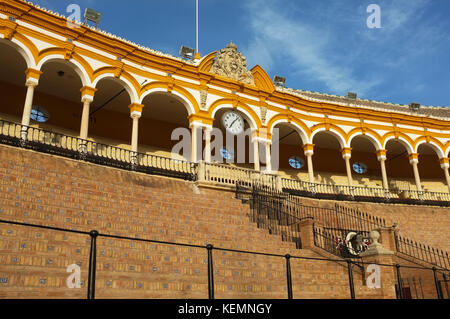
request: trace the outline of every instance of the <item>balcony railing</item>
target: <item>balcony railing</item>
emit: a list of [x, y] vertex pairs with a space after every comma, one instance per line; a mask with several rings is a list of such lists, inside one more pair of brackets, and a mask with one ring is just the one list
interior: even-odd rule
[[450, 206], [450, 193], [432, 192], [425, 191], [399, 190], [393, 192], [382, 188], [378, 188], [355, 186], [335, 185], [312, 183], [297, 180], [282, 178], [281, 182], [283, 190], [296, 195], [324, 199], [333, 199], [355, 201], [362, 201], [391, 203], [420, 204], [443, 206]]
[[195, 180], [197, 175], [197, 165], [190, 162], [152, 155], [135, 152], [129, 150], [78, 138], [33, 127], [0, 120], [0, 143], [12, 145], [43, 152], [86, 161], [98, 164], [157, 175], [180, 178], [187, 180]]

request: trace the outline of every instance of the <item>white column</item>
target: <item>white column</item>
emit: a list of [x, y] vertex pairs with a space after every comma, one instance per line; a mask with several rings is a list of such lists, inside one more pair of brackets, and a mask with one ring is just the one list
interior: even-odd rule
[[254, 170], [259, 171], [260, 171], [260, 165], [259, 148], [259, 140], [256, 138], [254, 138], [252, 142], [253, 142], [253, 154], [254, 166]]
[[138, 128], [139, 120], [140, 116], [135, 115], [133, 116], [132, 117], [133, 122], [132, 131], [132, 140], [131, 144], [132, 148], [132, 151], [137, 153], [138, 151]]
[[131, 149], [132, 152], [131, 157], [132, 164], [138, 164], [137, 151], [138, 153], [138, 138], [139, 120], [142, 115], [142, 112], [144, 105], [136, 103], [133, 103], [129, 105], [130, 112], [130, 116], [133, 120], [132, 127]]
[[449, 192], [450, 194], [450, 182], [449, 165], [449, 160], [447, 159], [441, 159], [441, 167], [444, 171], [446, 181]]
[[385, 164], [386, 158], [386, 150], [381, 150], [377, 151], [377, 158], [380, 163], [382, 177], [383, 187], [387, 192], [389, 190], [389, 186], [387, 176]]
[[348, 186], [352, 187], [352, 174], [350, 162], [351, 154], [351, 148], [345, 148], [343, 149], [342, 150], [342, 154], [343, 158], [345, 161], [346, 168], [348, 181]]
[[88, 136], [89, 122], [90, 106], [94, 99], [94, 95], [97, 90], [96, 89], [91, 87], [86, 86], [81, 89], [80, 88], [81, 96], [81, 102], [83, 103], [83, 107], [81, 120], [80, 131], [80, 138], [84, 140], [86, 140]]
[[306, 155], [307, 160], [307, 164], [309, 180], [310, 183], [313, 184], [315, 183], [314, 173], [313, 166], [312, 157], [314, 154], [314, 145], [312, 144], [306, 144], [303, 146], [305, 157]]
[[271, 141], [265, 141], [265, 147], [266, 165], [266, 173], [270, 173], [272, 172], [271, 163]]
[[199, 161], [198, 154], [198, 132], [200, 127], [197, 123], [193, 123], [190, 125], [191, 129], [191, 162], [196, 163]]
[[211, 134], [212, 128], [208, 127], [203, 127], [205, 143], [205, 151], [204, 149], [205, 154], [204, 155], [204, 159], [206, 163], [210, 163], [211, 161]]
[[417, 153], [413, 153], [409, 155], [410, 164], [412, 165], [416, 186], [418, 192], [422, 192], [422, 190], [419, 172], [418, 169], [418, 155]]
[[89, 121], [90, 105], [93, 101], [93, 97], [91, 96], [84, 96], [82, 100], [83, 104], [83, 108], [81, 121], [80, 134], [80, 138], [84, 140], [86, 140], [88, 136]]
[[26, 95], [23, 112], [22, 119], [21, 123], [23, 126], [21, 130], [21, 139], [26, 140], [28, 127], [30, 123], [30, 119], [33, 102], [34, 92], [39, 80], [34, 78], [28, 78], [26, 81], [27, 92]]

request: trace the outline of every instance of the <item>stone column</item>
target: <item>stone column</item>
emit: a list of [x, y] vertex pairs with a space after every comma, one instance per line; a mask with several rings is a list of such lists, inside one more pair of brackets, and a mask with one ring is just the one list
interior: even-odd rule
[[264, 141], [265, 145], [265, 149], [266, 165], [266, 173], [270, 173], [272, 172], [271, 163], [271, 142], [270, 140], [266, 140]]
[[196, 163], [200, 160], [198, 157], [199, 154], [198, 149], [198, 132], [200, 128], [201, 130], [201, 126], [199, 123], [193, 122], [190, 124], [191, 132], [191, 162]]
[[205, 148], [204, 153], [205, 151], [204, 159], [206, 163], [210, 163], [211, 161], [211, 135], [212, 127], [203, 127], [205, 143]]
[[[365, 269], [366, 271], [367, 289], [375, 289], [379, 291], [380, 299], [395, 299], [396, 297], [395, 289], [396, 279], [395, 267], [385, 266], [375, 266], [378, 264], [394, 265], [394, 252], [386, 248], [378, 242], [380, 235], [378, 231], [371, 231], [369, 236], [370, 236], [372, 243], [367, 250], [361, 253], [360, 254], [364, 262], [374, 265], [379, 272], [379, 276], [372, 273], [373, 269], [370, 265], [364, 264]], [[372, 279], [379, 278], [379, 287], [373, 285]]]
[[89, 120], [90, 109], [90, 105], [93, 101], [95, 92], [97, 91], [97, 89], [90, 87], [84, 86], [80, 91], [82, 96], [81, 100], [83, 104], [83, 108], [81, 120], [80, 134], [80, 138], [84, 140], [86, 140], [88, 136]]
[[39, 82], [40, 77], [43, 73], [41, 71], [33, 69], [27, 69], [25, 73], [26, 75], [26, 83], [27, 91], [24, 106], [21, 124], [23, 125], [21, 132], [21, 138], [26, 141], [27, 135], [28, 127], [30, 123], [30, 117], [33, 103], [34, 91]]
[[351, 187], [352, 187], [352, 174], [350, 162], [351, 154], [351, 148], [343, 148], [341, 151], [343, 159], [345, 160], [347, 174], [348, 182], [348, 186]]
[[381, 149], [377, 151], [377, 158], [380, 163], [382, 178], [383, 184], [383, 188], [387, 191], [389, 190], [389, 186], [387, 176], [385, 164], [386, 158], [386, 150]]
[[419, 172], [418, 169], [418, 154], [416, 153], [412, 153], [409, 155], [409, 159], [411, 166], [412, 164], [414, 176], [417, 189], [418, 192], [422, 192], [422, 190]]
[[450, 183], [449, 166], [449, 158], [442, 158], [441, 160], [440, 158], [440, 163], [441, 167], [444, 171], [446, 181], [449, 192], [450, 194]]
[[311, 184], [313, 184], [309, 186], [312, 187], [315, 182], [313, 166], [312, 157], [314, 154], [314, 144], [306, 144], [303, 146], [305, 157], [306, 155], [307, 161], [307, 166], [308, 170], [309, 182]]
[[254, 130], [252, 133], [253, 152], [254, 170], [256, 171], [260, 171], [260, 166], [259, 147], [259, 141], [256, 130], [255, 132]]
[[131, 159], [133, 164], [138, 164], [137, 154], [138, 150], [138, 130], [139, 120], [142, 115], [142, 112], [144, 105], [136, 103], [132, 103], [129, 107], [130, 111], [130, 117], [132, 118], [133, 122], [132, 129], [131, 148], [132, 154]]

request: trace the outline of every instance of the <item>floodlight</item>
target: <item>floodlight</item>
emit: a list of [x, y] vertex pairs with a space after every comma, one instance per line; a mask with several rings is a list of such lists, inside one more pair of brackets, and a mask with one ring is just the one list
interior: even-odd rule
[[274, 77], [273, 81], [275, 86], [284, 87], [285, 87], [286, 79], [286, 78], [279, 76], [274, 76]]
[[350, 99], [356, 99], [357, 97], [357, 93], [351, 92], [347, 92], [347, 93], [346, 97]]
[[99, 12], [89, 8], [86, 8], [84, 15], [85, 23], [87, 22], [85, 21], [90, 21], [95, 23], [97, 27], [100, 21], [101, 17], [102, 14]]
[[193, 59], [195, 55], [195, 50], [192, 48], [185, 46], [181, 46], [179, 53], [180, 56], [186, 59]]
[[418, 103], [410, 103], [409, 107], [411, 111], [417, 111], [419, 110], [421, 105]]

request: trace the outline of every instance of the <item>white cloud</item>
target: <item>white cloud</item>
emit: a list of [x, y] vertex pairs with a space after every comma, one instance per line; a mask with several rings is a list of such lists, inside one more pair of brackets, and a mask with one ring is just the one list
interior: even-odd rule
[[339, 59], [335, 59], [337, 54], [330, 45], [333, 35], [326, 30], [318, 28], [313, 25], [294, 19], [280, 9], [275, 10], [272, 1], [259, 1], [253, 0], [249, 2], [248, 9], [251, 28], [254, 36], [246, 51], [251, 62], [260, 63], [262, 67], [269, 70], [273, 67], [275, 59], [291, 66], [296, 75], [308, 76], [325, 84], [332, 93], [344, 94], [347, 90], [355, 90], [362, 95], [373, 87], [378, 84], [378, 80], [362, 80], [354, 75], [354, 70], [347, 66], [339, 64]]

